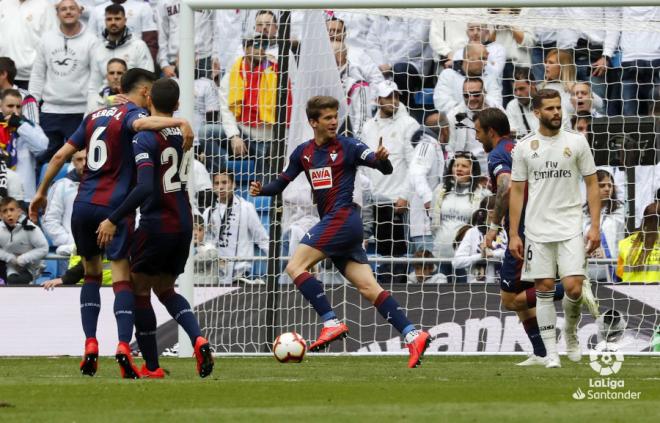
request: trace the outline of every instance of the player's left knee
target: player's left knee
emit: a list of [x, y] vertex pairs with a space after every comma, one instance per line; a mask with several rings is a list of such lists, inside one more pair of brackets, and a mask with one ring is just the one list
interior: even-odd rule
[[582, 292], [582, 283], [583, 277], [572, 277], [565, 281], [564, 284], [565, 296], [566, 294], [569, 298], [576, 299], [580, 297]]

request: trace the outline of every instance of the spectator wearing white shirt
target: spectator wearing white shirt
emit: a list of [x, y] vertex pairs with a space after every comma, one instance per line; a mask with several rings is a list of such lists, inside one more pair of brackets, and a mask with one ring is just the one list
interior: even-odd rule
[[72, 157], [71, 162], [73, 168], [65, 177], [58, 180], [52, 185], [48, 192], [48, 199], [47, 206], [42, 219], [42, 227], [44, 232], [51, 241], [52, 245], [56, 247], [57, 254], [70, 256], [75, 247], [75, 244], [71, 229], [71, 218], [73, 206], [76, 197], [82, 174], [86, 164], [86, 151], [82, 150], [75, 153]]
[[[328, 31], [331, 42], [340, 42], [345, 46], [346, 54], [346, 59], [353, 67], [358, 68], [362, 79], [368, 83], [372, 88], [384, 80], [383, 74], [378, 67], [369, 56], [361, 48], [353, 46], [349, 43], [350, 28], [346, 25], [344, 21], [333, 15], [326, 22], [326, 27]], [[374, 91], [372, 98], [375, 103], [375, 92]]]
[[243, 14], [240, 9], [228, 9], [224, 10], [216, 10], [215, 26], [214, 30], [215, 34], [213, 51], [218, 57], [217, 69], [214, 69], [213, 79], [220, 78], [237, 59], [243, 55], [242, 36], [242, 20]]
[[[559, 34], [557, 29], [539, 27], [534, 31], [534, 35], [536, 42], [531, 51], [532, 73], [536, 81], [543, 81], [545, 77], [545, 59], [550, 50], [557, 48], [563, 48], [563, 46], [557, 44]], [[527, 14], [527, 18], [541, 22], [545, 20], [550, 21], [566, 21], [564, 9], [555, 7], [551, 8], [545, 8], [530, 8], [526, 9]]]
[[99, 46], [94, 52], [90, 79], [88, 88], [87, 107], [87, 113], [96, 110], [98, 94], [103, 87], [103, 81], [107, 73], [108, 62], [114, 58], [122, 59], [126, 64], [128, 69], [133, 68], [141, 68], [154, 72], [153, 59], [145, 42], [131, 32], [127, 24], [127, 19], [125, 9], [121, 4], [111, 3], [105, 9], [105, 28], [101, 40], [103, 46]]
[[341, 81], [348, 107], [348, 113], [341, 123], [338, 132], [340, 134], [358, 139], [362, 139], [362, 130], [367, 120], [371, 117], [370, 108], [370, 87], [362, 70], [359, 66], [356, 66], [348, 61], [347, 54], [347, 47], [342, 41], [332, 41], [332, 46], [335, 54], [335, 58], [339, 72]]
[[[207, 230], [207, 241], [213, 240], [218, 250], [220, 257], [253, 257], [255, 245], [262, 253], [267, 254], [269, 237], [261, 222], [253, 204], [234, 193], [234, 183], [233, 176], [229, 173], [219, 173], [214, 176], [214, 188], [218, 202], [203, 212]], [[220, 283], [230, 283], [236, 279], [249, 277], [251, 273], [251, 261], [222, 261], [220, 265]]]
[[538, 119], [534, 113], [531, 104], [531, 98], [536, 92], [536, 85], [533, 80], [533, 76], [529, 68], [525, 68], [521, 67], [516, 69], [514, 73], [513, 93], [515, 97], [506, 105], [506, 114], [510, 124], [511, 132], [519, 139], [523, 137], [529, 133], [538, 129], [539, 125]]
[[[571, 48], [574, 52], [574, 59], [577, 69], [577, 80], [582, 81], [590, 81], [594, 92], [602, 98], [606, 97], [606, 87], [605, 77], [607, 69], [611, 64], [611, 59], [618, 47], [620, 33], [613, 25], [609, 25], [604, 29], [584, 29], [580, 28], [560, 30], [558, 35], [560, 48]], [[620, 9], [612, 7], [572, 7], [564, 9], [564, 13], [573, 20], [582, 20], [586, 22], [599, 22], [614, 23], [618, 19]]]
[[[433, 262], [423, 262], [419, 263], [417, 262], [413, 264], [413, 271], [408, 276], [407, 284], [442, 284], [447, 283], [447, 277], [441, 273], [437, 273], [438, 266]], [[413, 259], [433, 259], [434, 257], [432, 253], [428, 250], [417, 250], [413, 255]]]
[[0, 46], [0, 56], [12, 57], [17, 70], [14, 83], [20, 88], [27, 89], [33, 65], [38, 58], [40, 39], [44, 33], [56, 29], [58, 24], [52, 1], [48, 0], [1, 0], [0, 5], [0, 38], [2, 42]]
[[601, 117], [602, 115], [595, 109], [594, 105], [592, 87], [590, 82], [584, 81], [586, 82], [578, 82], [571, 87], [570, 98], [571, 103], [574, 113], [578, 116]]
[[121, 77], [125, 74], [128, 69], [126, 62], [122, 59], [118, 58], [112, 58], [106, 64], [105, 85], [97, 94], [96, 103], [94, 108], [98, 109], [116, 104], [119, 100], [117, 96], [120, 94], [121, 88]]
[[458, 70], [450, 69], [446, 69], [441, 73], [433, 93], [433, 99], [436, 110], [447, 115], [455, 108], [459, 105], [463, 103], [463, 84], [466, 78], [482, 78], [487, 96], [488, 103], [496, 107], [501, 107], [502, 102], [501, 89], [498, 82], [492, 76], [485, 73], [486, 64], [488, 59], [488, 52], [485, 46], [479, 43], [471, 43], [466, 46], [464, 59], [460, 62], [454, 63]]
[[2, 152], [0, 152], [0, 199], [10, 196], [16, 199], [19, 203], [24, 204], [23, 199], [24, 196], [22, 183], [21, 179], [16, 172], [9, 168], [8, 168], [6, 163], [9, 158]]
[[[410, 201], [409, 169], [413, 155], [412, 137], [420, 127], [419, 123], [409, 115], [405, 106], [399, 100], [399, 89], [393, 81], [384, 81], [377, 87], [378, 109], [376, 115], [365, 124], [363, 131], [363, 142], [375, 151], [381, 143], [390, 153], [389, 157], [394, 169], [391, 175], [385, 175], [371, 169], [363, 169], [372, 184], [372, 201], [374, 210], [376, 250], [379, 255], [400, 257], [407, 254], [406, 225], [406, 212]], [[405, 264], [397, 263], [388, 275], [389, 266], [380, 266], [379, 277], [383, 283], [390, 282], [394, 279], [404, 282], [407, 273]]]
[[[452, 259], [454, 255], [453, 243], [456, 237], [457, 230], [470, 222], [473, 212], [478, 209], [482, 198], [491, 195], [489, 191], [481, 186], [480, 181], [481, 170], [478, 160], [469, 152], [456, 152], [454, 156], [448, 163], [442, 183], [437, 186], [433, 194], [432, 217], [432, 224], [435, 246], [434, 256], [443, 259]], [[443, 262], [440, 267], [440, 273], [447, 275], [451, 283], [455, 276], [460, 276], [461, 272], [455, 272], [450, 262]]]
[[[153, 64], [157, 59], [158, 49], [158, 35], [156, 21], [154, 12], [150, 6], [145, 2], [140, 0], [112, 0], [99, 3], [90, 14], [89, 27], [101, 40], [105, 37], [105, 33], [108, 29], [106, 19], [108, 5], [121, 5], [125, 12], [126, 21], [125, 23], [135, 40], [142, 40], [148, 47], [149, 55], [152, 61], [152, 70]], [[138, 67], [149, 69], [143, 66]]]
[[414, 254], [421, 250], [433, 251], [433, 236], [430, 216], [433, 193], [438, 184], [442, 181], [445, 162], [441, 137], [446, 137], [448, 133], [448, 125], [446, 121], [440, 132], [440, 137], [435, 136], [430, 130], [418, 129], [419, 139], [414, 149], [414, 154], [409, 170], [409, 176], [411, 189], [409, 242], [409, 253]]
[[7, 145], [12, 145], [15, 150], [6, 152], [11, 156], [9, 166], [14, 167], [21, 180], [24, 192], [23, 201], [30, 202], [36, 191], [36, 180], [37, 156], [45, 150], [48, 144], [48, 139], [41, 127], [37, 124], [25, 119], [22, 115], [21, 110], [22, 97], [19, 91], [14, 89], [7, 89], [1, 93], [1, 111], [7, 127], [1, 129], [8, 132], [8, 137], [11, 141]]
[[[481, 44], [485, 46], [488, 53], [485, 65], [484, 74], [488, 75], [498, 82], [498, 85], [501, 87], [503, 73], [506, 62], [506, 51], [502, 45], [493, 40], [493, 35], [488, 28], [488, 26], [480, 23], [468, 23], [466, 33], [468, 40], [468, 44]], [[462, 48], [455, 52], [453, 57], [455, 61], [462, 61], [464, 57], [464, 52], [465, 48]]]
[[[465, 47], [468, 42], [466, 34], [466, 24], [463, 22], [458, 22], [452, 19], [445, 19], [442, 13], [434, 13], [431, 22], [429, 36], [429, 42], [434, 54], [434, 58], [441, 65], [443, 69], [449, 69], [453, 68], [454, 53]], [[466, 8], [462, 9], [451, 9], [452, 14], [468, 14], [477, 12], [478, 13], [483, 11], [483, 9]], [[443, 10], [449, 11], [447, 8]]]
[[[158, 0], [156, 19], [157, 23], [159, 52], [158, 53], [158, 62], [165, 77], [175, 77], [175, 62], [179, 55], [180, 41], [179, 25], [180, 17], [180, 0]], [[212, 78], [213, 60], [217, 60], [217, 54], [214, 50], [216, 34], [215, 29], [215, 10], [194, 11], [194, 35], [195, 57], [197, 61], [196, 69], [200, 69], [200, 76]]]
[[[601, 205], [600, 225], [601, 239], [601, 246], [594, 251], [591, 255], [592, 258], [603, 259], [603, 258], [614, 259], [618, 258], [618, 247], [619, 241], [625, 237], [625, 220], [623, 204], [618, 199], [617, 190], [613, 176], [606, 170], [600, 169], [596, 172], [598, 181]], [[588, 266], [588, 276], [593, 280], [614, 282], [615, 265], [592, 265]], [[588, 231], [591, 225], [587, 204], [584, 205], [585, 216], [583, 220], [584, 224], [584, 234]]]
[[507, 247], [508, 238], [505, 229], [500, 229], [493, 244], [489, 246], [484, 245], [485, 236], [488, 226], [492, 221], [496, 197], [492, 195], [482, 199], [479, 209], [472, 214], [471, 226], [465, 233], [456, 250], [452, 263], [454, 269], [465, 269], [467, 274], [467, 283], [473, 283], [477, 282], [494, 283], [499, 282], [499, 269]]
[[368, 45], [365, 51], [373, 60], [386, 78], [391, 77], [402, 92], [401, 101], [410, 108], [413, 94], [422, 88], [422, 79], [427, 70], [427, 66], [431, 64], [431, 52], [428, 42], [430, 22], [424, 20], [409, 18], [382, 16], [376, 16], [368, 34], [367, 41]]
[[29, 91], [39, 101], [44, 101], [41, 107], [40, 124], [49, 139], [48, 148], [38, 157], [41, 163], [47, 162], [79, 126], [87, 108], [87, 92], [91, 71], [93, 54], [98, 47], [98, 40], [80, 21], [80, 6], [73, 0], [61, 0], [56, 7], [60, 24], [58, 29], [42, 34], [39, 52], [33, 66], [30, 80]]
[[487, 169], [487, 155], [484, 150], [482, 145], [476, 138], [476, 134], [473, 120], [476, 113], [487, 107], [498, 107], [496, 105], [489, 103], [487, 93], [484, 89], [484, 82], [479, 78], [469, 78], [464, 80], [462, 92], [463, 100], [460, 105], [451, 110], [447, 117], [449, 124], [449, 136], [447, 148], [449, 154], [461, 151], [469, 151], [479, 161], [481, 172], [486, 175]]
[[[652, 114], [655, 102], [659, 97], [658, 91], [660, 84], [660, 33], [656, 31], [621, 31], [620, 43], [623, 90], [623, 116], [643, 116]], [[660, 7], [621, 7], [621, 21], [633, 26], [636, 21], [641, 25], [660, 20]]]
[[35, 280], [40, 272], [42, 259], [48, 254], [48, 243], [41, 229], [29, 220], [16, 200], [10, 197], [6, 197], [0, 201], [0, 211], [3, 221], [0, 225], [0, 260], [6, 264], [6, 280], [9, 285], [20, 284], [27, 284]]
[[15, 79], [17, 71], [14, 61], [8, 57], [0, 57], [0, 92], [7, 89], [17, 89], [20, 93], [22, 98], [21, 109], [22, 115], [32, 122], [38, 124], [39, 122], [39, 107], [36, 100], [26, 89], [20, 88], [15, 84]]

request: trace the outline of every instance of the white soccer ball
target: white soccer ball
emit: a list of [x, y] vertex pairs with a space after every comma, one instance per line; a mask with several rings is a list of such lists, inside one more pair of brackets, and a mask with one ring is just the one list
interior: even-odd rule
[[304, 358], [306, 350], [306, 343], [304, 339], [295, 332], [286, 332], [276, 338], [273, 344], [273, 353], [275, 358], [282, 363], [291, 363], [289, 362], [297, 363], [301, 362]]

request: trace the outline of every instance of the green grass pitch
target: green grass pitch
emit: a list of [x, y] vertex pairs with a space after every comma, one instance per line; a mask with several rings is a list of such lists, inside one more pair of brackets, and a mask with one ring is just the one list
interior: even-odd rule
[[0, 422], [132, 422], [279, 421], [384, 422], [388, 421], [497, 422], [623, 422], [627, 423], [658, 422], [660, 414], [660, 357], [626, 357], [621, 370], [615, 377], [626, 381], [624, 390], [641, 391], [640, 400], [574, 400], [571, 395], [579, 388], [585, 393], [589, 388], [589, 378], [598, 377], [588, 364], [587, 356], [578, 365], [563, 358], [562, 369], [522, 368], [512, 365], [522, 357], [498, 356], [449, 357], [445, 356], [428, 356], [419, 369], [406, 369], [406, 356], [369, 357], [341, 356], [309, 356], [302, 364], [280, 364], [270, 357], [221, 357], [216, 360], [216, 369], [211, 377], [202, 380], [197, 376], [193, 359], [163, 359], [160, 365], [171, 372], [165, 380], [120, 380], [118, 366], [109, 358], [101, 359], [98, 373], [94, 378], [84, 377], [77, 372], [78, 358], [0, 358]]

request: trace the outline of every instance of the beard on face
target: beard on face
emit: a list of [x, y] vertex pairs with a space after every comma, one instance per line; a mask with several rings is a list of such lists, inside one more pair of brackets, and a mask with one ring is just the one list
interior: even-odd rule
[[556, 130], [561, 128], [562, 122], [561, 118], [559, 118], [556, 123], [552, 117], [548, 119], [542, 116], [538, 118], [540, 122], [541, 123], [547, 128], [552, 130]]

